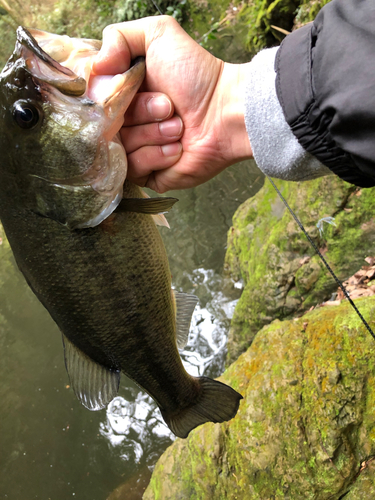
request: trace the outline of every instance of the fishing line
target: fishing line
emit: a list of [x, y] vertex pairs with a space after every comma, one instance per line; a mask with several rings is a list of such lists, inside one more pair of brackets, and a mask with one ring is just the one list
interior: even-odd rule
[[[354, 309], [366, 328], [375, 341], [375, 335], [371, 328], [358, 309], [353, 301], [350, 297], [346, 289], [329, 265], [315, 243], [307, 232], [304, 227], [283, 196], [275, 184], [267, 174], [266, 176], [274, 188], [296, 222], [317, 254], [320, 258], [324, 264], [327, 269], [330, 273], [339, 287], [342, 291], [344, 295], [348, 300], [351, 305]], [[163, 13], [159, 7], [155, 0], [151, 0], [151, 1], [159, 13], [163, 15]]]
[[154, 6], [158, 11], [162, 16], [163, 14], [163, 13], [156, 2], [153, 0], [151, 0], [151, 1]]
[[324, 264], [327, 269], [330, 273], [339, 287], [342, 291], [344, 295], [348, 300], [362, 321], [366, 328], [374, 339], [375, 341], [375, 335], [371, 328], [358, 309], [353, 301], [350, 297], [346, 289], [342, 283], [339, 279], [335, 274], [327, 262], [315, 243], [310, 236], [306, 230], [283, 196], [280, 191], [270, 177], [267, 175], [268, 179], [274, 188], [296, 222]]

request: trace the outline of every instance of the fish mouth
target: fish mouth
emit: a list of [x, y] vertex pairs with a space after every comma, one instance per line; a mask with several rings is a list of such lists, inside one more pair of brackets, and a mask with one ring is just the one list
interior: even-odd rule
[[[121, 106], [127, 108], [143, 80], [145, 73], [145, 57], [138, 57], [132, 61], [130, 67], [126, 72], [106, 77], [96, 77], [91, 75], [91, 69], [92, 57], [98, 54], [102, 44], [97, 40], [72, 38], [65, 35], [57, 35], [35, 29], [30, 29], [20, 26], [17, 30], [17, 42], [24, 48], [22, 55], [31, 74], [39, 80], [52, 85], [65, 95], [74, 96], [82, 96], [86, 94], [99, 104], [107, 106], [109, 102], [117, 108], [119, 98], [124, 99], [124, 93], [132, 96], [127, 98]], [[98, 93], [91, 87], [91, 92], [87, 85], [90, 80], [100, 79], [105, 78], [106, 87], [105, 92]], [[83, 59], [87, 60], [83, 64], [79, 61]]]
[[39, 30], [30, 30], [20, 26], [17, 30], [17, 41], [22, 47], [21, 51], [26, 63], [27, 67], [32, 74], [40, 80], [53, 86], [65, 95], [82, 96], [86, 90], [86, 80], [76, 74], [68, 68], [63, 66], [56, 61], [46, 52], [39, 46], [37, 41], [32, 35], [30, 31], [34, 31], [35, 34], [39, 33]]
[[[103, 76], [92, 75], [92, 64], [101, 47], [101, 42], [96, 40], [71, 38], [65, 35], [56, 35], [34, 29], [19, 27], [17, 31], [18, 52], [34, 81], [47, 96], [48, 100], [57, 101], [62, 98], [67, 105], [80, 103], [86, 109], [94, 106], [101, 116], [101, 136], [98, 140], [98, 155], [88, 169], [68, 179], [48, 179], [49, 183], [62, 186], [90, 186], [103, 200], [97, 204], [94, 212], [79, 223], [75, 220], [74, 227], [95, 227], [115, 210], [122, 197], [122, 190], [127, 172], [126, 154], [118, 135], [124, 120], [124, 114], [145, 77], [145, 59], [141, 57], [135, 59], [129, 69], [122, 74]], [[103, 142], [106, 150], [103, 155]]]
[[[106, 77], [90, 75], [93, 58], [99, 51], [101, 47], [101, 42], [96, 40], [72, 38], [65, 35], [56, 35], [35, 29], [28, 29], [24, 27], [17, 27], [17, 40], [24, 50], [22, 54], [29, 72], [37, 79], [53, 86], [65, 95], [72, 96], [86, 96], [104, 107], [107, 114], [112, 116], [119, 111], [124, 113], [142, 82], [145, 75], [145, 57], [138, 57], [132, 61], [130, 68], [122, 74], [110, 75]], [[105, 86], [101, 86], [101, 92], [96, 92], [95, 85], [100, 78], [105, 78]]]

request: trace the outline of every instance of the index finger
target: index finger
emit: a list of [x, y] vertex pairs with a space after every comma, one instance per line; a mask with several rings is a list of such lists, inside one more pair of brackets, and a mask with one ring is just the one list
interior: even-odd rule
[[146, 42], [146, 33], [150, 28], [150, 20], [156, 18], [146, 18], [137, 20], [110, 25], [103, 30], [103, 43], [100, 51], [94, 60], [92, 69], [94, 73], [98, 75], [103, 74], [113, 74], [122, 73], [129, 69], [131, 60], [139, 56], [145, 56], [147, 51]]

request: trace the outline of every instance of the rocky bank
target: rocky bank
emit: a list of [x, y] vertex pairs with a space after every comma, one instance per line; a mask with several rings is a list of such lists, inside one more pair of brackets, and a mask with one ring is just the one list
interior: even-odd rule
[[[299, 315], [323, 301], [328, 300], [338, 287], [320, 260], [270, 183], [266, 181], [264, 187], [253, 197], [240, 206], [233, 218], [233, 225], [228, 234], [228, 247], [225, 264], [226, 269], [236, 281], [241, 280], [245, 286], [232, 321], [228, 344], [228, 363], [234, 361], [251, 343], [258, 330], [275, 319], [284, 319]], [[277, 182], [279, 189], [339, 278], [345, 280], [363, 265], [365, 257], [373, 254], [375, 246], [375, 189], [358, 189], [334, 176], [329, 176], [305, 183]], [[333, 217], [335, 226], [321, 220], [328, 217]], [[318, 231], [317, 223], [322, 229], [322, 233]]]
[[[277, 499], [304, 500], [342, 499], [351, 500], [375, 498], [375, 479], [373, 458], [375, 454], [375, 343], [347, 302], [338, 306], [317, 309], [296, 320], [282, 321], [276, 320], [257, 334], [250, 348], [227, 370], [222, 379], [244, 395], [237, 417], [225, 424], [207, 424], [193, 431], [186, 440], [177, 440], [158, 461], [149, 486], [143, 498], [147, 500], [216, 500], [233, 499], [260, 500]], [[357, 300], [357, 304], [367, 319], [374, 317], [375, 300], [371, 297]], [[375, 322], [370, 322], [375, 329]]]
[[[216, 500], [233, 499], [260, 500], [277, 499], [351, 500], [375, 498], [375, 357], [375, 342], [346, 300], [337, 306], [315, 307], [331, 297], [337, 286], [313, 253], [304, 237], [268, 182], [258, 194], [240, 206], [233, 219], [233, 226], [229, 232], [226, 268], [236, 280], [243, 280], [244, 288], [233, 319], [228, 348], [230, 362], [243, 352], [229, 367], [221, 379], [244, 395], [237, 417], [225, 424], [206, 424], [194, 430], [186, 440], [177, 439], [158, 461], [149, 486], [143, 498], [147, 500]], [[339, 277], [344, 280], [365, 264], [364, 258], [374, 252], [375, 189], [359, 190], [332, 176], [306, 183], [278, 183], [284, 195]], [[375, 298], [369, 297], [356, 300], [357, 305], [374, 330]], [[320, 234], [316, 225], [324, 217], [334, 217], [335, 227], [323, 222], [324, 232]]]

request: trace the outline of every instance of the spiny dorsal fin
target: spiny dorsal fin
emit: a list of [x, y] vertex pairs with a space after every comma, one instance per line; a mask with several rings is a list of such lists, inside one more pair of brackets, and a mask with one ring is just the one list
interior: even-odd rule
[[179, 199], [167, 197], [156, 197], [154, 198], [123, 198], [115, 211], [127, 211], [141, 213], [145, 214], [154, 215], [165, 213], [169, 211], [172, 207]]
[[88, 409], [93, 411], [102, 409], [117, 395], [120, 378], [120, 372], [109, 369], [95, 362], [78, 348], [63, 334], [65, 362], [71, 385], [79, 401]]
[[177, 345], [178, 349], [183, 349], [186, 345], [188, 341], [189, 331], [192, 315], [194, 311], [195, 307], [198, 302], [198, 299], [195, 295], [182, 293], [172, 290], [174, 294], [175, 299], [176, 311], [176, 337]]

